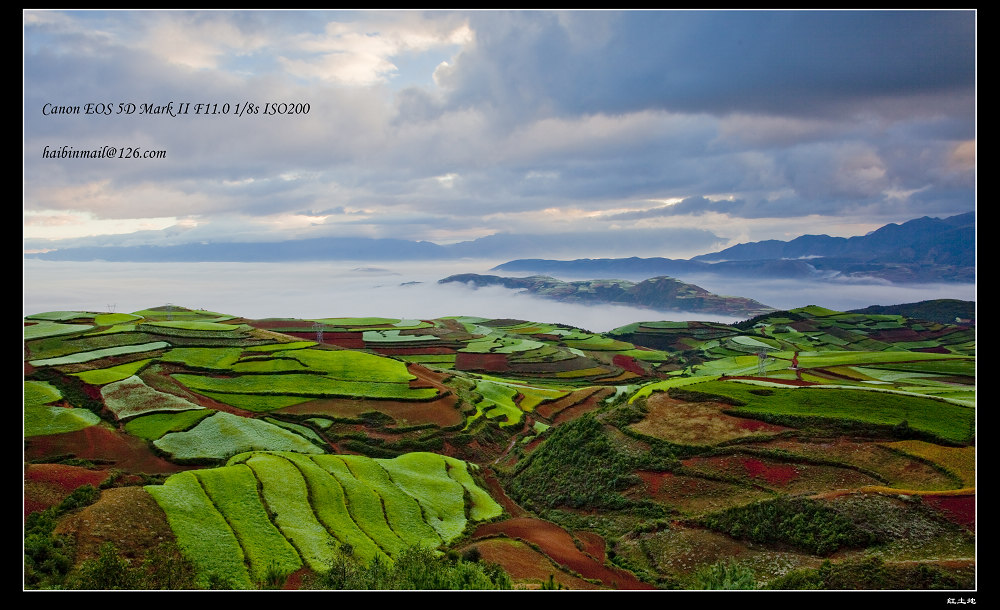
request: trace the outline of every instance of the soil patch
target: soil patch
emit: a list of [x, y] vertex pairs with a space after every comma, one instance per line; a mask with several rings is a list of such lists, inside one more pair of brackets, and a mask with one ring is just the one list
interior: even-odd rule
[[653, 589], [654, 587], [637, 579], [633, 574], [621, 569], [610, 568], [577, 548], [571, 535], [565, 530], [550, 522], [532, 518], [524, 517], [480, 526], [473, 534], [473, 538], [481, 538], [504, 535], [538, 545], [547, 556], [555, 563], [564, 566], [586, 578], [599, 580], [607, 586], [622, 589]]
[[500, 537], [480, 540], [459, 550], [461, 552], [474, 546], [479, 549], [483, 561], [498, 564], [503, 567], [515, 583], [525, 585], [529, 588], [536, 589], [552, 575], [554, 581], [571, 590], [599, 590], [600, 586], [564, 572], [543, 554], [521, 541]]
[[163, 511], [151, 496], [141, 487], [123, 487], [103, 490], [99, 501], [68, 516], [59, 523], [55, 533], [74, 536], [77, 546], [77, 562], [96, 558], [103, 543], [109, 541], [115, 544], [120, 554], [134, 560], [142, 560], [146, 550], [154, 547], [163, 542], [173, 541], [174, 537]]
[[710, 402], [691, 403], [671, 398], [667, 393], [653, 393], [647, 400], [648, 417], [630, 427], [642, 434], [680, 444], [695, 445], [709, 445], [760, 434], [775, 434], [791, 429], [785, 427], [725, 414], [722, 410], [732, 407], [720, 403]]
[[975, 510], [976, 508], [975, 495], [959, 496], [933, 495], [925, 495], [921, 497], [923, 502], [938, 509], [951, 521], [968, 528], [975, 533]]
[[108, 478], [110, 472], [60, 464], [26, 464], [24, 471], [24, 516], [60, 504], [72, 491], [83, 485], [88, 484], [97, 487]]
[[24, 458], [28, 461], [39, 462], [72, 456], [82, 459], [92, 460], [108, 468], [114, 467], [131, 473], [162, 474], [170, 474], [192, 468], [171, 463], [153, 453], [146, 442], [142, 439], [113, 430], [101, 424], [80, 430], [61, 434], [37, 436], [25, 440]]

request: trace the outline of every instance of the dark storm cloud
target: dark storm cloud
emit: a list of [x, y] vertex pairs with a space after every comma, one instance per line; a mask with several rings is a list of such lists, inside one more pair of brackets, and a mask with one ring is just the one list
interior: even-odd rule
[[[476, 47], [461, 54], [445, 79], [454, 105], [491, 104], [507, 115], [622, 113], [646, 109], [723, 114], [738, 112], [804, 116], [849, 113], [864, 109], [872, 100], [916, 96], [957, 96], [957, 101], [971, 102], [975, 77], [975, 16], [974, 12], [920, 11], [735, 11], [685, 12], [664, 11], [596, 12], [568, 13], [518, 13], [499, 19], [492, 13], [472, 14], [471, 21], [477, 34]], [[575, 35], [580, 28], [602, 33], [591, 37]]]

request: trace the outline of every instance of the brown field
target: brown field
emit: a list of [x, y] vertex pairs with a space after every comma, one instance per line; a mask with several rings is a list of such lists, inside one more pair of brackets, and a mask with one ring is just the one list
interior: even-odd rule
[[770, 493], [748, 486], [743, 486], [699, 477], [663, 472], [638, 471], [636, 474], [643, 480], [643, 487], [633, 488], [629, 494], [645, 497], [672, 507], [689, 516], [695, 516], [735, 506], [751, 503], [771, 497]]
[[74, 490], [82, 485], [89, 484], [97, 488], [111, 474], [107, 471], [96, 470], [75, 466], [56, 464], [25, 464], [24, 471], [24, 512], [25, 516], [32, 512], [43, 510], [58, 504]]
[[690, 469], [710, 475], [731, 477], [769, 488], [790, 493], [795, 493], [833, 489], [852, 489], [878, 484], [876, 479], [849, 468], [801, 463], [788, 463], [746, 455], [729, 455], [731, 456], [698, 457], [683, 460], [682, 464]]
[[622, 589], [652, 589], [653, 587], [640, 581], [632, 574], [623, 570], [604, 566], [603, 557], [596, 558], [579, 550], [576, 546], [571, 535], [560, 527], [550, 522], [524, 517], [480, 526], [473, 534], [473, 538], [486, 538], [500, 535], [504, 535], [538, 545], [542, 550], [554, 563], [564, 566], [586, 578], [599, 580], [606, 586]]
[[598, 407], [601, 400], [610, 395], [613, 390], [599, 387], [590, 387], [575, 391], [564, 397], [554, 401], [544, 403], [535, 408], [535, 413], [558, 425], [572, 420]]
[[121, 555], [134, 560], [141, 560], [146, 550], [154, 548], [161, 542], [172, 541], [174, 537], [162, 509], [141, 486], [106, 489], [102, 491], [100, 499], [95, 503], [82, 509], [59, 523], [55, 533], [73, 536], [77, 546], [77, 561], [96, 558], [100, 545], [109, 541], [115, 544]]
[[309, 415], [354, 418], [365, 412], [376, 411], [381, 412], [393, 418], [398, 426], [410, 426], [429, 423], [442, 427], [457, 425], [464, 421], [456, 406], [458, 400], [456, 396], [450, 394], [431, 402], [344, 399], [337, 398], [312, 400], [276, 410], [272, 413], [284, 413], [300, 415]]
[[[907, 457], [886, 447], [895, 447], [898, 443], [863, 442], [845, 438], [837, 438], [816, 442], [809, 442], [792, 439], [777, 439], [752, 445], [767, 449], [780, 449], [808, 458], [838, 461], [877, 473], [885, 479], [890, 486], [922, 490], [942, 490], [955, 488], [955, 481], [925, 462]], [[904, 441], [904, 443], [917, 443], [941, 449], [948, 449], [920, 441]], [[957, 453], [965, 449], [955, 449]]]
[[93, 460], [103, 468], [117, 468], [128, 472], [152, 474], [165, 474], [177, 472], [191, 468], [169, 462], [155, 455], [144, 440], [110, 429], [101, 423], [81, 430], [62, 434], [38, 436], [25, 439], [24, 460], [29, 461], [44, 461], [71, 455], [81, 459]]
[[505, 372], [510, 370], [507, 354], [478, 353], [458, 352], [456, 354], [455, 369], [463, 371], [478, 371]]
[[653, 393], [647, 400], [648, 415], [645, 419], [629, 427], [642, 434], [680, 444], [695, 445], [709, 445], [755, 435], [775, 434], [791, 429], [754, 420], [750, 420], [725, 414], [721, 410], [732, 407], [718, 403], [705, 402], [691, 403], [671, 398], [664, 392]]
[[500, 537], [479, 540], [458, 550], [462, 552], [472, 547], [478, 548], [484, 561], [501, 565], [510, 576], [516, 586], [524, 586], [531, 589], [536, 589], [552, 575], [555, 582], [570, 590], [599, 590], [600, 586], [564, 572], [545, 555], [522, 541]]

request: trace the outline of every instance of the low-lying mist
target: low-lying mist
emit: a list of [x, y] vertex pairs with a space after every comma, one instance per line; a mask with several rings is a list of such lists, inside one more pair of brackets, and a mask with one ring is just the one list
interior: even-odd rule
[[[127, 312], [168, 304], [253, 318], [280, 317], [306, 318], [368, 316], [403, 318], [431, 318], [460, 315], [563, 323], [598, 332], [642, 320], [698, 320], [732, 322], [736, 319], [700, 313], [664, 312], [625, 306], [588, 306], [547, 300], [500, 287], [475, 288], [457, 283], [437, 284], [437, 280], [456, 273], [486, 273], [497, 261], [481, 260], [428, 262], [203, 263], [142, 263], [62, 262], [28, 259], [24, 261], [24, 314], [56, 310], [108, 311]], [[899, 285], [804, 282], [796, 280], [742, 281], [705, 276], [678, 278], [720, 294], [749, 297], [782, 310], [812, 304], [840, 310], [941, 298], [975, 299], [975, 285]]]

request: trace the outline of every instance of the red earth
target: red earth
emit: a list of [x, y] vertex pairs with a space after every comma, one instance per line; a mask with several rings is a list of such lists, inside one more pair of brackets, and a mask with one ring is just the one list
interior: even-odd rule
[[470, 371], [479, 370], [495, 372], [505, 372], [509, 370], [507, 354], [478, 353], [456, 352], [455, 370]]
[[[503, 535], [535, 544], [555, 563], [564, 566], [586, 578], [599, 580], [606, 586], [614, 588], [632, 590], [647, 590], [656, 588], [639, 580], [632, 574], [622, 569], [609, 567], [604, 564], [604, 556], [595, 557], [578, 549], [571, 535], [565, 530], [550, 522], [527, 517], [520, 517], [501, 522], [483, 525], [477, 528], [473, 534], [473, 538], [486, 538]], [[595, 541], [590, 538], [585, 546], [595, 548]]]
[[616, 354], [612, 360], [612, 364], [634, 374], [645, 377], [646, 373], [634, 357], [620, 354]]
[[762, 478], [770, 485], [784, 486], [799, 476], [799, 472], [794, 466], [786, 464], [766, 464], [759, 459], [747, 457], [742, 457], [740, 460], [748, 475], [754, 478]]
[[103, 467], [114, 467], [128, 472], [152, 474], [162, 473], [167, 474], [190, 469], [190, 466], [182, 466], [171, 463], [155, 455], [144, 440], [130, 435], [120, 433], [99, 424], [80, 430], [61, 434], [36, 436], [25, 439], [24, 460], [33, 462], [49, 460], [55, 458], [72, 456], [97, 462]]
[[68, 465], [56, 464], [26, 464], [24, 472], [24, 512], [25, 516], [33, 512], [43, 510], [58, 504], [74, 490], [83, 485], [88, 484], [97, 487], [109, 477], [109, 472]]
[[975, 495], [956, 496], [944, 495], [923, 495], [922, 499], [924, 503], [933, 506], [942, 512], [949, 520], [969, 528], [975, 532], [975, 516], [976, 508]]

